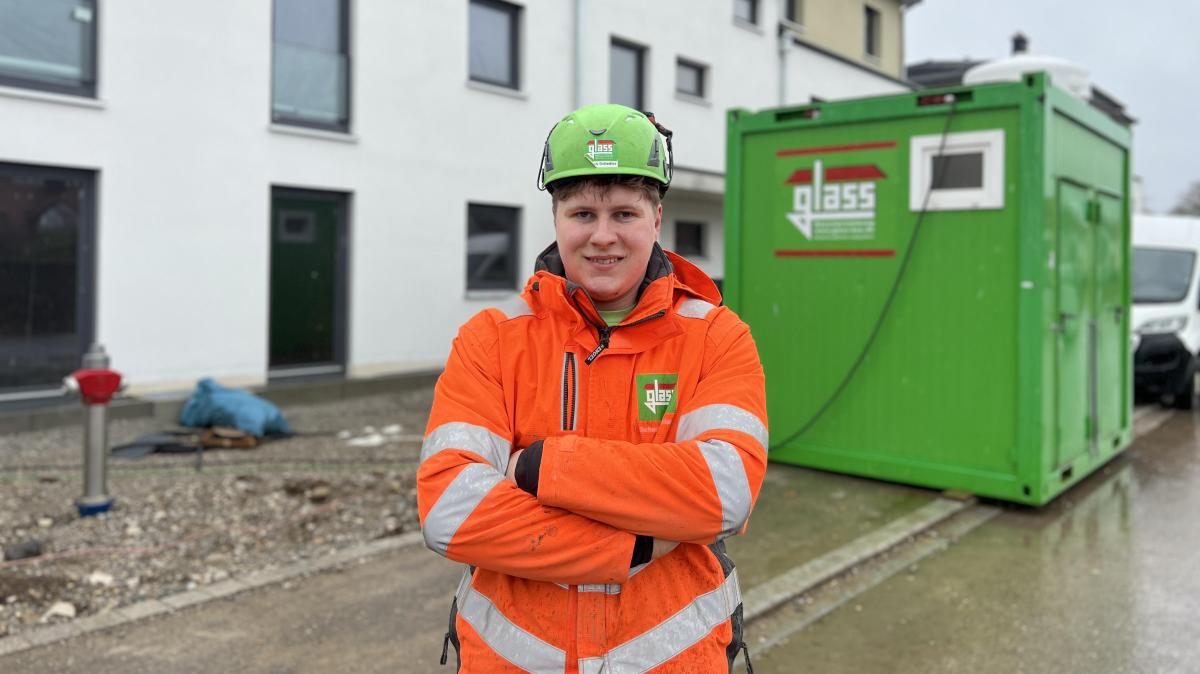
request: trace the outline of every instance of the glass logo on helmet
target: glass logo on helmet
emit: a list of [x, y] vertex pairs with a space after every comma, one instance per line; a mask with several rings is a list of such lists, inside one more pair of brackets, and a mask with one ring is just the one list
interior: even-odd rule
[[597, 168], [617, 168], [619, 164], [616, 158], [615, 144], [614, 141], [605, 139], [591, 139], [587, 141], [586, 157], [593, 166]]

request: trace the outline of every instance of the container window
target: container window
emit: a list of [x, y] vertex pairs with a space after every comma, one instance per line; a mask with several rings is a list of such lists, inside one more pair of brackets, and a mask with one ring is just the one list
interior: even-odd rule
[[1000, 209], [1004, 207], [1004, 130], [992, 130], [948, 134], [945, 138], [940, 134], [912, 137], [910, 147], [910, 210], [979, 210]]
[[971, 153], [939, 155], [932, 156], [932, 182], [934, 189], [979, 189], [983, 187], [983, 152], [973, 152]]

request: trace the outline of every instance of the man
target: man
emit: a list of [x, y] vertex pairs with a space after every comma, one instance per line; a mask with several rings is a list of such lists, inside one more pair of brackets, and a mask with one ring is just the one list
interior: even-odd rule
[[765, 472], [767, 436], [763, 373], [748, 327], [724, 306], [713, 282], [690, 263], [656, 245], [662, 218], [660, 199], [670, 181], [669, 132], [638, 111], [614, 104], [584, 107], [557, 122], [544, 147], [541, 180], [552, 197], [556, 242], [544, 251], [514, 308], [483, 310], [461, 327], [437, 387], [417, 477], [419, 509], [427, 547], [470, 568], [457, 590], [446, 640], [458, 650], [461, 672], [729, 672], [742, 643], [738, 578], [721, 540], [744, 529]]

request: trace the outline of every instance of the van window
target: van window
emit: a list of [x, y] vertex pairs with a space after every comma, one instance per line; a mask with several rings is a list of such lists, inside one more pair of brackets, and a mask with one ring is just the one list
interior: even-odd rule
[[1134, 247], [1133, 251], [1132, 268], [1133, 273], [1132, 294], [1134, 303], [1168, 303], [1181, 301], [1186, 297], [1190, 284], [1196, 253], [1189, 251]]

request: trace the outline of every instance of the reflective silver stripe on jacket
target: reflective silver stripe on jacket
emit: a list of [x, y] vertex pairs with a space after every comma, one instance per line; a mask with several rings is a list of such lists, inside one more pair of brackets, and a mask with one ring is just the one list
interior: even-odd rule
[[463, 468], [441, 495], [425, 517], [422, 533], [427, 547], [445, 557], [450, 542], [459, 527], [474, 511], [480, 502], [504, 477], [492, 466], [479, 463], [472, 463]]
[[[722, 509], [722, 528], [718, 538], [723, 538], [738, 533], [750, 515], [752, 500], [748, 477], [739, 450], [732, 444], [723, 440], [711, 439], [698, 442], [698, 447], [708, 466]], [[676, 438], [680, 441], [690, 440], [714, 430], [734, 430], [753, 436], [765, 449], [767, 437], [765, 426], [752, 414], [735, 406], [724, 404], [715, 404], [702, 407], [682, 416]]]
[[604, 656], [578, 660], [580, 674], [632, 674], [645, 672], [664, 663], [682, 653], [708, 635], [716, 626], [728, 620], [741, 602], [736, 570], [734, 570], [719, 587], [698, 597], [689, 605], [666, 620], [631, 640], [612, 649]]
[[768, 435], [766, 427], [754, 414], [736, 406], [727, 404], [711, 404], [699, 408], [681, 416], [676, 437], [680, 442], [692, 439], [714, 430], [732, 430], [742, 432], [752, 436], [765, 448], [767, 447]]
[[689, 318], [702, 319], [716, 306], [704, 300], [694, 298], [686, 300], [680, 304], [676, 311], [678, 315]]
[[564, 651], [556, 648], [516, 625], [499, 610], [488, 597], [471, 587], [471, 579], [469, 573], [460, 584], [456, 594], [459, 614], [474, 630], [489, 648], [513, 665], [536, 674], [550, 674], [565, 672], [566, 655]]
[[720, 440], [707, 440], [698, 443], [699, 448], [707, 463], [722, 507], [722, 531], [718, 537], [722, 538], [738, 533], [750, 515], [751, 503], [751, 494], [748, 479], [738, 449], [730, 443]]
[[582, 593], [603, 593], [609, 595], [616, 595], [622, 592], [622, 584], [583, 584], [578, 586], [578, 591]]
[[448, 449], [464, 450], [473, 453], [501, 472], [506, 471], [511, 444], [508, 440], [484, 427], [463, 422], [449, 422], [439, 426], [429, 433], [423, 442], [420, 459], [422, 463], [439, 452]]

